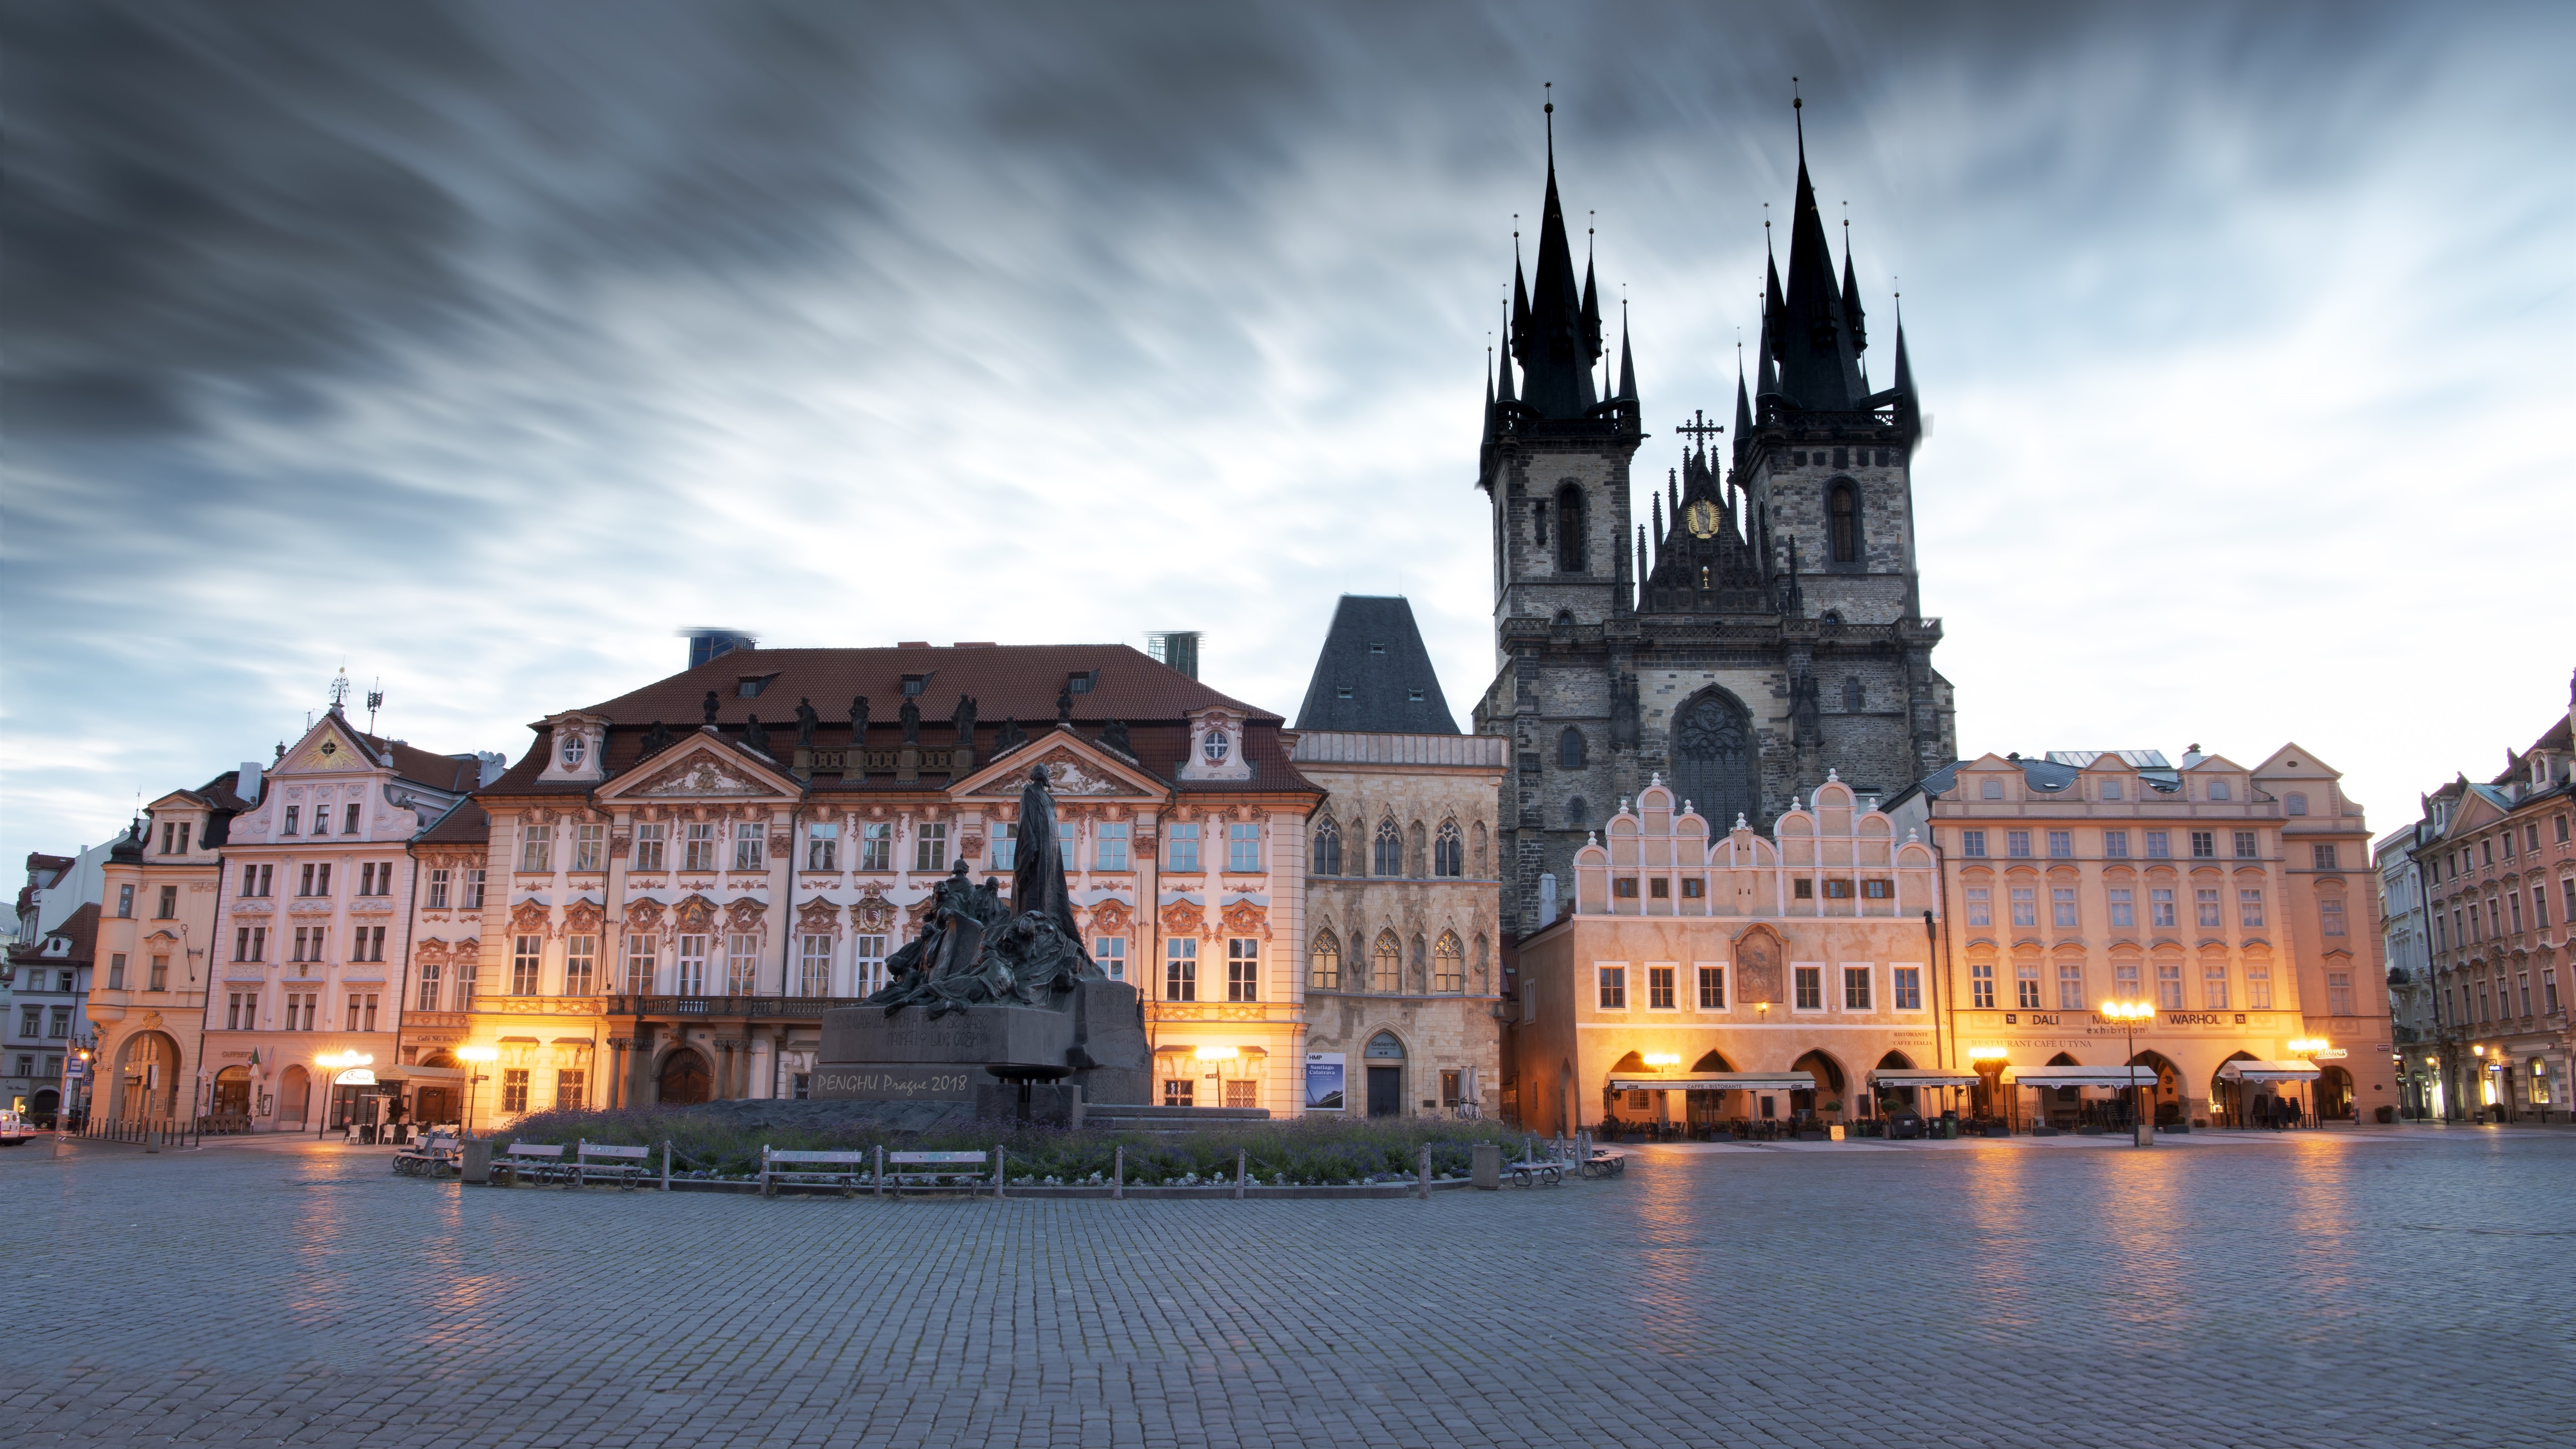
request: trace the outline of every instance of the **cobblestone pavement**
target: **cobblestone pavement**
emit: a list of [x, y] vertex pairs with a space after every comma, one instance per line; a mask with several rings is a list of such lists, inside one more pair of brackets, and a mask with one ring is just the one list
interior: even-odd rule
[[155, 1155], [99, 1144], [0, 1152], [0, 1201], [16, 1295], [0, 1392], [0, 1443], [267, 1445], [1434, 1445], [2281, 1446], [2567, 1445], [2576, 1414], [2569, 1292], [2576, 1283], [2576, 1133], [2394, 1128], [2271, 1136], [2196, 1135], [2142, 1151], [2102, 1139], [1636, 1151], [1624, 1178], [1557, 1189], [1367, 1202], [860, 1201], [483, 1189], [392, 1178], [380, 1150], [267, 1140]]

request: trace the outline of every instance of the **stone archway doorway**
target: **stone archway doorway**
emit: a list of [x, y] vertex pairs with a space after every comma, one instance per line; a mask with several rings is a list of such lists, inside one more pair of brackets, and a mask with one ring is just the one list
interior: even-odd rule
[[176, 1096], [179, 1055], [175, 1039], [158, 1030], [145, 1030], [128, 1037], [119, 1049], [109, 1111], [114, 1120], [140, 1120], [178, 1116]]
[[662, 1064], [657, 1079], [657, 1100], [664, 1105], [702, 1105], [709, 1100], [711, 1075], [707, 1059], [692, 1047], [681, 1047], [672, 1051]]
[[1838, 1119], [1843, 1109], [1846, 1079], [1842, 1068], [1828, 1055], [1819, 1050], [1810, 1050], [1794, 1061], [1790, 1070], [1807, 1072], [1818, 1085], [1814, 1088], [1793, 1089], [1790, 1095], [1792, 1116], [1802, 1119], [1812, 1115], [1820, 1119]]

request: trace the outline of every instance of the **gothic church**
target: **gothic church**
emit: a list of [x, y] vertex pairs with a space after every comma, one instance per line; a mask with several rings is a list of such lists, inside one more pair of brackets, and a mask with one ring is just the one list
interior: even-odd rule
[[1510, 344], [1489, 384], [1478, 481], [1491, 503], [1498, 673], [1474, 713], [1476, 731], [1513, 740], [1502, 808], [1503, 929], [1524, 934], [1543, 925], [1542, 877], [1570, 886], [1572, 854], [1600, 822], [1659, 774], [1721, 831], [1741, 816], [1759, 830], [1835, 773], [1862, 794], [1893, 793], [1956, 758], [1952, 687], [1930, 664], [1942, 627], [1920, 611], [1910, 471], [1922, 421], [1900, 326], [1889, 387], [1872, 392], [1862, 366], [1868, 333], [1847, 242], [1839, 282], [1806, 164], [1801, 130], [1787, 287], [1769, 266], [1756, 385], [1740, 378], [1730, 445], [1711, 447], [1721, 427], [1684, 425], [1682, 457], [1660, 490], [1647, 478], [1648, 522], [1634, 518], [1632, 466], [1644, 434], [1632, 354], [1623, 337], [1615, 381], [1594, 371], [1604, 356], [1601, 308], [1589, 261], [1578, 289], [1550, 145], [1534, 287], [1516, 262]]

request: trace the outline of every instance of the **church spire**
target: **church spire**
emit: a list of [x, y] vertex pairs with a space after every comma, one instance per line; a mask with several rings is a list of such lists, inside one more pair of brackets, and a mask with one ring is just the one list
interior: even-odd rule
[[1522, 369], [1523, 399], [1541, 418], [1583, 419], [1597, 400], [1591, 368], [1599, 357], [1597, 304], [1575, 280], [1553, 155], [1551, 99], [1546, 106], [1548, 130], [1547, 173], [1535, 277], [1526, 296], [1526, 325], [1515, 325], [1514, 353]]
[[1794, 405], [1810, 411], [1846, 411], [1860, 406], [1863, 400], [1854, 342], [1842, 290], [1836, 283], [1828, 245], [1803, 149], [1803, 99], [1793, 97], [1793, 110], [1798, 119], [1798, 174], [1792, 221], [1790, 266], [1784, 302], [1774, 340], [1779, 353], [1782, 388]]
[[1753, 433], [1753, 418], [1743, 368], [1741, 349], [1739, 341], [1738, 358], [1739, 365], [1738, 392], [1736, 403], [1734, 451], [1736, 460], [1740, 465]]
[[1622, 302], [1622, 342], [1615, 399], [1632, 403], [1638, 400], [1635, 382], [1631, 342], [1632, 333], [1627, 318], [1626, 303]]
[[1845, 249], [1841, 288], [1844, 315], [1854, 353], [1866, 351], [1866, 332], [1864, 311], [1855, 277], [1848, 217], [1842, 222], [1845, 233]]

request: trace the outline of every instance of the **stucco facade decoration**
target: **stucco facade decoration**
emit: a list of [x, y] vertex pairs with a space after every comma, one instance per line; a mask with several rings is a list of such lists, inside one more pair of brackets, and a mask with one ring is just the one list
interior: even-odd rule
[[2459, 779], [2427, 798], [2411, 855], [2431, 934], [2431, 1006], [2438, 1023], [2432, 1043], [2418, 1044], [2411, 1062], [2436, 1071], [2445, 1116], [2568, 1122], [2576, 1086], [2576, 1034], [2569, 1015], [2576, 1003], [2576, 929], [2576, 771], [2576, 683], [2571, 684], [2571, 709], [2487, 783]]
[[[1158, 1100], [1296, 1111], [1302, 1054], [1303, 824], [1319, 793], [1289, 763], [1280, 720], [1121, 646], [904, 645], [879, 649], [738, 650], [614, 700], [542, 720], [533, 749], [474, 801], [489, 819], [447, 821], [419, 842], [422, 869], [451, 871], [448, 907], [421, 906], [402, 1050], [405, 1061], [449, 1064], [464, 1045], [493, 1047], [476, 1114], [496, 1123], [551, 1106], [610, 1106], [798, 1096], [819, 1052], [821, 1014], [881, 987], [886, 957], [920, 931], [933, 885], [959, 863], [1008, 887], [1020, 789], [1032, 764], [1049, 767], [1075, 915], [1101, 968], [1143, 991]], [[462, 904], [466, 871], [482, 871], [479, 904]]]
[[263, 785], [260, 768], [247, 764], [191, 790], [175, 790], [151, 802], [133, 831], [113, 849], [105, 865], [102, 908], [89, 1006], [97, 1043], [85, 1105], [92, 1116], [121, 1121], [186, 1118], [216, 1111], [210, 1100], [217, 1068], [203, 1059], [203, 1006], [221, 941], [219, 908], [224, 894], [222, 854], [233, 819], [256, 806]]
[[1338, 1110], [1353, 1115], [1495, 1114], [1503, 1110], [1499, 896], [1492, 832], [1507, 752], [1501, 739], [1452, 734], [1309, 732], [1299, 735], [1292, 759], [1326, 796], [1307, 826], [1306, 1051], [1340, 1056], [1346, 1097]]
[[[1880, 1091], [1874, 1073], [1949, 1066], [1925, 917], [1941, 911], [1935, 854], [1830, 777], [1803, 806], [1782, 811], [1767, 834], [1743, 824], [1720, 832], [1657, 778], [1576, 852], [1569, 912], [1520, 943], [1520, 1013], [1513, 1025], [1517, 1112], [1524, 1125], [1545, 1133], [1597, 1127], [1607, 1118], [1711, 1128], [1732, 1122], [1859, 1122], [1903, 1100], [1937, 1111], [1923, 1088]], [[1612, 1087], [1614, 1081], [1765, 1073], [1811, 1083], [1802, 1087], [1773, 1083], [1720, 1090]]]
[[223, 886], [202, 1013], [207, 1101], [255, 1131], [330, 1131], [355, 1121], [380, 1121], [395, 1085], [403, 982], [415, 883], [408, 843], [465, 799], [481, 780], [482, 761], [476, 754], [437, 754], [357, 729], [336, 703], [268, 768], [258, 801], [232, 818], [223, 850]]
[[[2221, 1074], [2229, 1061], [2310, 1060], [2319, 1077], [2280, 1094], [2329, 1116], [2370, 1118], [2398, 1102], [2370, 838], [2359, 805], [2342, 794], [2339, 773], [2293, 743], [2250, 768], [2193, 748], [2176, 767], [2155, 751], [2070, 751], [2027, 757], [1989, 754], [1936, 772], [1888, 803], [1890, 815], [1940, 849], [1945, 890], [1944, 991], [1956, 1010], [1944, 1026], [1963, 1058], [1993, 1077], [2027, 1067], [2147, 1065], [2156, 1069], [2158, 1120], [2244, 1125], [2263, 1094]], [[2096, 1009], [2113, 1001], [2150, 1001], [2158, 1010], [2127, 1058], [2128, 1031]], [[2054, 1116], [2083, 1103], [2039, 1103]], [[2035, 1106], [2026, 1093], [2011, 1105], [2025, 1115]]]

